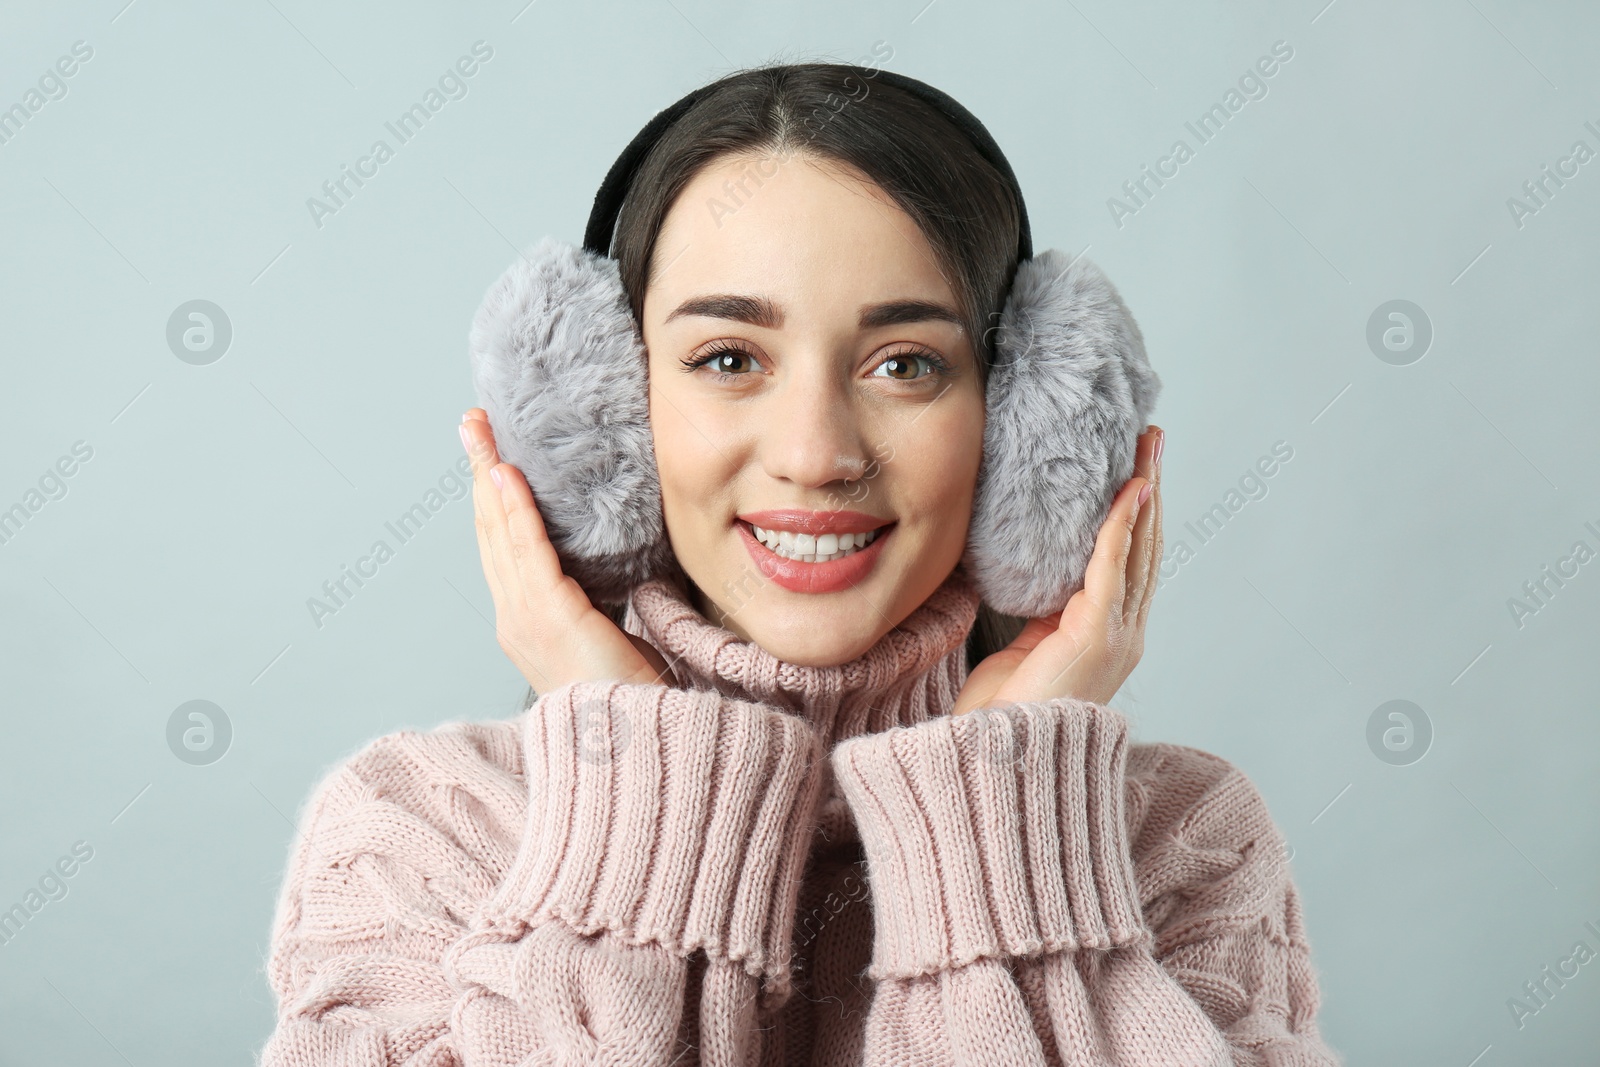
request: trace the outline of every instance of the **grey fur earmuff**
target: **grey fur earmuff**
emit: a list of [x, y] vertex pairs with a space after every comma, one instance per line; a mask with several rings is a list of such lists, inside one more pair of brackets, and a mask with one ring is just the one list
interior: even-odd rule
[[[674, 565], [663, 518], [648, 408], [646, 352], [615, 261], [605, 254], [627, 184], [649, 146], [705, 91], [702, 87], [656, 115], [615, 162], [597, 196], [582, 249], [547, 236], [534, 245], [489, 288], [468, 334], [474, 383], [502, 458], [524, 473], [563, 568], [598, 603], [621, 603], [633, 587]], [[1035, 257], [1023, 208], [1018, 267], [993, 336], [994, 361], [986, 387], [983, 454], [963, 563], [987, 605], [1006, 614], [1033, 618], [1060, 610], [1082, 585], [1088, 559], [1116, 492], [1133, 475], [1137, 439], [1147, 424], [1162, 383], [1148, 364], [1141, 333], [1113, 286], [1091, 262], [1050, 249]], [[908, 76], [877, 69], [872, 76], [915, 92], [950, 116], [1013, 186], [1016, 177], [981, 123], [947, 95]]]

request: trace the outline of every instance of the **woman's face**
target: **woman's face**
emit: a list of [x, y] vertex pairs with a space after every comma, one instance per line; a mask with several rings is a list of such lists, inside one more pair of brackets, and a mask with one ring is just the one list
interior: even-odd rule
[[881, 189], [853, 169], [806, 157], [724, 156], [705, 166], [675, 200], [659, 233], [643, 308], [643, 335], [649, 354], [650, 411], [667, 531], [675, 556], [694, 584], [695, 605], [707, 618], [787, 662], [811, 666], [840, 664], [862, 654], [924, 601], [954, 569], [964, 549], [981, 455], [985, 408], [974, 345], [961, 323], [954, 291], [917, 226]]

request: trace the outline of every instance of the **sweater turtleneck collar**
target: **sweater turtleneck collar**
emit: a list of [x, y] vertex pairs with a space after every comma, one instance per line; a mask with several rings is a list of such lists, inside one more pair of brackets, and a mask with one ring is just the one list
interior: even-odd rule
[[960, 566], [920, 605], [861, 656], [838, 666], [812, 667], [789, 663], [710, 621], [692, 606], [679, 582], [660, 578], [637, 586], [630, 596], [624, 623], [626, 632], [647, 638], [667, 659], [677, 687], [715, 690], [732, 697], [784, 708], [804, 717], [820, 730], [825, 750], [848, 737], [921, 722], [949, 712], [967, 676], [965, 644], [977, 616], [980, 596]]

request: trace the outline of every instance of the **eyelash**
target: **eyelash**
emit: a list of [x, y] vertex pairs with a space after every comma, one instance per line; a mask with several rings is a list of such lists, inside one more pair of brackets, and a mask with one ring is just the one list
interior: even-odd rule
[[[754, 354], [742, 346], [731, 342], [719, 341], [713, 343], [713, 347], [698, 356], [679, 360], [686, 371], [692, 373], [721, 356], [729, 354], [739, 354], [755, 360]], [[926, 360], [934, 373], [911, 380], [918, 381], [936, 375], [950, 376], [953, 371], [951, 364], [931, 350], [916, 347], [906, 351], [896, 353], [888, 359], [919, 357]], [[715, 371], [715, 380], [722, 382], [742, 375], [724, 371]], [[908, 381], [905, 379], [889, 379], [899, 381]]]

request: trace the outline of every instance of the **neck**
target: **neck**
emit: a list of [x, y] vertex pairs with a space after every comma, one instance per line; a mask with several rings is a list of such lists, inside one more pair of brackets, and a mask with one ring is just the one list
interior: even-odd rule
[[[825, 751], [844, 738], [918, 723], [949, 712], [967, 676], [965, 644], [977, 615], [979, 594], [959, 566], [923, 603], [855, 660], [832, 666], [805, 666], [789, 663], [713, 622], [694, 606], [692, 585], [659, 579], [637, 586], [630, 596], [623, 629], [650, 641], [668, 661], [673, 686], [714, 690], [734, 698], [781, 707], [807, 718], [821, 733]], [[824, 834], [835, 837], [842, 828], [843, 802], [835, 797], [822, 816]]]
[[685, 688], [714, 689], [732, 697], [777, 706], [804, 716], [818, 728], [828, 746], [848, 736], [917, 723], [948, 712], [966, 678], [965, 644], [976, 617], [979, 597], [959, 567], [918, 607], [859, 657], [839, 665], [807, 666], [789, 663], [711, 620], [695, 606], [695, 589], [660, 579], [636, 587], [629, 600], [624, 629], [649, 640], [669, 662], [675, 685]]
[[687, 587], [686, 601], [704, 618], [717, 627], [725, 629], [742, 641], [749, 641], [750, 637], [734, 621], [734, 617], [724, 612], [716, 602], [706, 597], [698, 585], [685, 577], [680, 579]]

